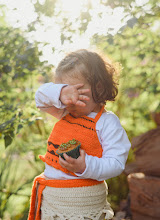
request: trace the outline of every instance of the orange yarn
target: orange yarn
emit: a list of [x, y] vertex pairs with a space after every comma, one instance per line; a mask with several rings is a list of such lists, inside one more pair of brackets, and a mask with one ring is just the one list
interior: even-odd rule
[[39, 157], [42, 161], [47, 163], [48, 165], [52, 166], [57, 169], [59, 169], [66, 173], [71, 173], [72, 175], [76, 175], [74, 173], [69, 171], [61, 166], [59, 163], [59, 156], [56, 152], [57, 149], [61, 144], [73, 139], [73, 138], [81, 142], [81, 149], [85, 150], [85, 152], [89, 155], [100, 157], [102, 157], [102, 148], [97, 135], [96, 130], [96, 123], [101, 115], [104, 109], [104, 105], [100, 111], [95, 118], [96, 119], [89, 118], [91, 117], [84, 116], [77, 118], [74, 117], [70, 114], [68, 114], [61, 119], [61, 120], [56, 123], [48, 139], [47, 150], [46, 154], [44, 156], [40, 155]]
[[[70, 173], [75, 176], [75, 174], [62, 167], [58, 162], [59, 156], [56, 152], [57, 148], [63, 143], [73, 139], [74, 138], [81, 142], [81, 148], [84, 149], [87, 154], [93, 156], [102, 157], [102, 148], [97, 135], [96, 130], [96, 123], [100, 117], [104, 109], [104, 105], [94, 119], [86, 116], [82, 116], [78, 118], [73, 117], [71, 114], [68, 114], [61, 119], [61, 120], [56, 123], [48, 139], [47, 150], [46, 155], [40, 155], [39, 157], [42, 161], [47, 163], [48, 165], [52, 166], [57, 169], [59, 169], [66, 173]], [[27, 220], [41, 220], [40, 214], [40, 210], [42, 197], [42, 193], [43, 189], [47, 186], [59, 188], [79, 187], [96, 185], [101, 183], [104, 181], [99, 181], [91, 179], [72, 179], [68, 180], [48, 179], [47, 180], [40, 175], [35, 178], [33, 183], [29, 215]], [[36, 204], [37, 197], [39, 202]], [[38, 190], [37, 188], [38, 185]]]

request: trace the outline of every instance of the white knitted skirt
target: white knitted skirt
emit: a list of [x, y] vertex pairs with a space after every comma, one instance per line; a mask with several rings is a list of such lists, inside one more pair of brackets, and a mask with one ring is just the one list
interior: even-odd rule
[[97, 220], [112, 219], [114, 214], [107, 200], [108, 188], [106, 182], [100, 184], [92, 186], [83, 187], [65, 188], [58, 188], [50, 187], [46, 186], [42, 193], [41, 216], [41, 220]]

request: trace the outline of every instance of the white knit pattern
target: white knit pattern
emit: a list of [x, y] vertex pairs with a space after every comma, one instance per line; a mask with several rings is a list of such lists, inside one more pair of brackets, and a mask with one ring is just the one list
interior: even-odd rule
[[41, 208], [41, 220], [98, 220], [111, 219], [114, 214], [106, 198], [107, 198], [108, 191], [106, 183], [102, 183], [94, 186], [81, 187], [67, 188], [60, 188], [46, 187], [43, 191], [42, 203]]

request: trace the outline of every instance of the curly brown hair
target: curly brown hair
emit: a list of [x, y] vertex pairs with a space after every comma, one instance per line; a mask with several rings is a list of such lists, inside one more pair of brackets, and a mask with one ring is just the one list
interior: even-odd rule
[[116, 71], [114, 66], [109, 62], [108, 61], [104, 61], [100, 55], [95, 52], [89, 51], [85, 49], [81, 49], [74, 52], [69, 53], [59, 64], [56, 69], [56, 77], [60, 77], [65, 74], [69, 74], [74, 77], [78, 77], [79, 74], [83, 76], [91, 86], [92, 94], [95, 103], [101, 103], [105, 104], [107, 100], [108, 101], [115, 101], [115, 97], [116, 97], [118, 93], [118, 89], [117, 87], [118, 83], [114, 80], [114, 75]]

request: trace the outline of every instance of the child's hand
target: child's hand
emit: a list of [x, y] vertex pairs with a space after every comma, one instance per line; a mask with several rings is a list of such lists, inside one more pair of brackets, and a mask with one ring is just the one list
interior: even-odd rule
[[87, 105], [82, 101], [87, 100], [88, 102], [89, 98], [87, 95], [84, 94], [90, 91], [90, 89], [79, 89], [85, 84], [77, 84], [75, 85], [69, 85], [62, 88], [60, 96], [60, 99], [63, 104], [66, 105], [74, 104], [75, 105], [83, 106]]
[[65, 168], [70, 171], [76, 173], [74, 172], [79, 173], [83, 173], [86, 167], [85, 160], [85, 151], [81, 149], [80, 150], [80, 156], [76, 159], [75, 159], [71, 157], [66, 154], [63, 154], [63, 155], [65, 159], [65, 160], [61, 157], [59, 157], [59, 162], [62, 167]]

